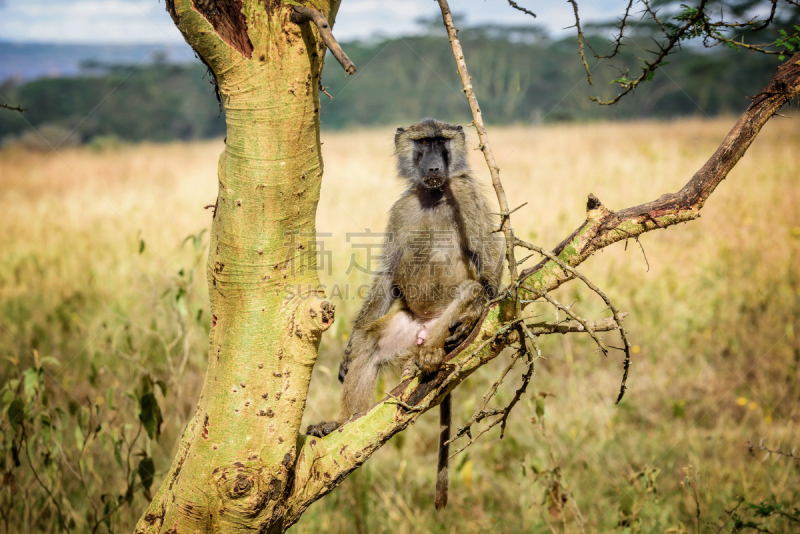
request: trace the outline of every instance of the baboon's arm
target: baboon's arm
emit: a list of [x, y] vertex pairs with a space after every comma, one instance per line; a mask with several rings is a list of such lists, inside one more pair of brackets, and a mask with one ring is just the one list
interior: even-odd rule
[[391, 232], [391, 220], [390, 229], [384, 240], [380, 271], [375, 274], [364, 302], [354, 324], [354, 332], [366, 328], [388, 312], [394, 302], [399, 296], [394, 285], [394, 279], [401, 256], [402, 251], [398, 241], [398, 236]]

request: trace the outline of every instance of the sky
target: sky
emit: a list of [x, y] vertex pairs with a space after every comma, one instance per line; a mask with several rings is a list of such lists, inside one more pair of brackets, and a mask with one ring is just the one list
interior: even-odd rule
[[[184, 42], [165, 10], [164, 0], [0, 0], [0, 41], [90, 44], [179, 43]], [[377, 35], [394, 36], [418, 32], [420, 27], [415, 21], [420, 18], [428, 19], [439, 14], [437, 2], [433, 0], [343, 0], [334, 29], [337, 40], [366, 39]], [[518, 0], [518, 4], [536, 13], [536, 19], [511, 8], [506, 0], [450, 0], [453, 13], [466, 15], [466, 23], [537, 24], [556, 36], [571, 31], [562, 29], [574, 23], [572, 8], [565, 0]], [[626, 0], [580, 0], [581, 21], [600, 21], [619, 16], [627, 4]]]

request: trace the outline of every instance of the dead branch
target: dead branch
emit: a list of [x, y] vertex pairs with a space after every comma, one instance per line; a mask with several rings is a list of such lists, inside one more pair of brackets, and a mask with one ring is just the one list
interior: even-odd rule
[[[529, 357], [527, 370], [522, 377], [522, 383], [507, 406], [499, 410], [491, 410], [487, 412], [482, 408], [466, 425], [460, 428], [455, 438], [451, 439], [450, 442], [465, 434], [469, 435], [470, 441], [463, 446], [450, 455], [449, 458], [456, 456], [474, 443], [484, 434], [499, 424], [501, 427], [501, 433], [500, 438], [503, 439], [507, 421], [512, 410], [526, 390], [533, 376], [535, 359]], [[501, 416], [494, 420], [482, 430], [474, 437], [471, 436], [470, 429], [474, 423], [494, 415]], [[520, 355], [527, 352], [520, 349], [500, 379], [493, 385], [491, 395], [493, 396], [502, 380], [510, 369], [516, 362]], [[491, 397], [487, 396], [487, 400], [484, 403], [484, 408]]]
[[[502, 415], [474, 438], [470, 437], [470, 444], [481, 435], [497, 424], [501, 424], [501, 438], [504, 432], [507, 418], [519, 398], [520, 392], [525, 390], [532, 376], [534, 360], [524, 339], [529, 338], [535, 346], [535, 338], [520, 320], [522, 307], [518, 292], [520, 286], [515, 251], [518, 241], [515, 237], [510, 222], [511, 214], [526, 204], [521, 205], [513, 210], [509, 210], [507, 199], [499, 175], [499, 170], [490, 147], [486, 130], [478, 103], [467, 68], [466, 62], [449, 7], [446, 0], [438, 0], [461, 80], [473, 117], [473, 123], [478, 133], [481, 149], [487, 163], [500, 208], [501, 228], [506, 240], [506, 256], [511, 282], [504, 292], [508, 296], [501, 305], [503, 319], [513, 319], [504, 326], [514, 325], [518, 336], [522, 341], [520, 351], [487, 395], [482, 409], [478, 411], [467, 426], [469, 428], [478, 421], [476, 417], [484, 418], [486, 415], [485, 406], [494, 395], [505, 375], [516, 362], [520, 354], [525, 354], [529, 363], [529, 369], [523, 386], [509, 405], [498, 413]], [[568, 315], [582, 327], [593, 339], [603, 354], [608, 354], [608, 349], [587, 323], [567, 307], [562, 306], [545, 290], [537, 293], [533, 291], [537, 298], [543, 298]], [[581, 54], [590, 84], [591, 79], [583, 52], [583, 36], [575, 0], [570, 0], [574, 7]], [[457, 367], [456, 371], [438, 387], [441, 392], [450, 382], [460, 375], [464, 365], [472, 359], [472, 355]], [[622, 391], [626, 380], [629, 363], [627, 344], [621, 324], [616, 323], [622, 334], [626, 350], [625, 368]], [[582, 276], [578, 275], [585, 282], [609, 303], [608, 297]], [[455, 453], [456, 454], [468, 446], [468, 444]], [[513, 307], [513, 316], [509, 313]]]
[[[665, 60], [675, 47], [679, 46], [681, 40], [687, 32], [691, 31], [699, 21], [703, 20], [706, 15], [704, 11], [706, 0], [701, 0], [695, 13], [686, 20], [685, 24], [672, 34], [666, 33], [666, 26], [659, 20], [647, 1], [643, 2], [646, 8], [653, 18], [667, 35], [668, 39], [665, 45], [659, 45], [659, 52], [655, 60], [646, 62], [646, 66], [642, 70], [640, 76], [633, 80], [620, 81], [623, 91], [609, 101], [604, 101], [598, 97], [590, 97], [590, 99], [601, 105], [611, 105], [615, 104], [626, 95], [634, 90], [641, 83], [650, 79], [651, 76]], [[574, 5], [575, 0], [568, 0]]]
[[[506, 257], [511, 280], [518, 280], [517, 264], [514, 254], [514, 239], [513, 230], [510, 225], [510, 213], [507, 200], [499, 175], [500, 170], [492, 153], [482, 115], [467, 68], [462, 47], [457, 35], [458, 30], [455, 26], [449, 6], [446, 0], [438, 0], [444, 22], [455, 58], [458, 70], [473, 117], [473, 123], [479, 136], [480, 148], [484, 156], [491, 175], [492, 184], [497, 196], [501, 214], [501, 230], [504, 234], [506, 241]], [[518, 299], [513, 294], [513, 300], [515, 305], [514, 318], [519, 317], [521, 310]]]
[[[546, 292], [535, 296], [543, 298], [557, 309], [562, 311], [580, 325], [593, 339], [603, 355], [607, 355], [608, 349], [602, 341], [596, 335], [586, 321], [572, 311], [569, 306], [564, 306]], [[530, 291], [535, 292], [532, 288], [522, 285], [521, 287]]]
[[587, 81], [591, 86], [593, 84], [591, 77], [590, 69], [586, 60], [584, 50], [584, 42], [585, 38], [581, 28], [577, 0], [567, 0], [573, 7], [575, 22], [575, 27], [577, 31], [577, 35], [579, 47], [579, 52], [587, 77]]
[[523, 7], [519, 5], [515, 2], [511, 0], [508, 0], [509, 5], [513, 8], [531, 16], [535, 18], [536, 18], [536, 14]]
[[329, 24], [327, 20], [323, 14], [314, 7], [294, 5], [291, 17], [292, 22], [301, 23], [312, 21], [316, 24], [324, 43], [344, 69], [347, 74], [354, 74], [356, 71], [356, 67], [343, 50], [334, 37]]
[[785, 457], [794, 460], [800, 460], [800, 456], [795, 455], [796, 447], [788, 452], [777, 449], [771, 449], [763, 444], [763, 439], [757, 445], [748, 439], [748, 450], [750, 454], [754, 456], [754, 452], [757, 450], [767, 452], [762, 461], [766, 459], [773, 454], [779, 457]]
[[8, 104], [4, 103], [0, 103], [0, 108], [6, 109], [14, 111], [17, 111], [21, 113], [25, 111], [26, 111], [27, 108], [22, 108], [19, 106], [12, 106]]
[[[565, 264], [575, 267], [599, 250], [619, 241], [635, 237], [656, 229], [665, 229], [676, 224], [693, 220], [700, 216], [700, 211], [709, 197], [744, 154], [767, 121], [800, 92], [800, 54], [796, 54], [779, 67], [775, 76], [765, 88], [754, 97], [752, 103], [733, 127], [714, 154], [679, 192], [665, 194], [653, 201], [614, 212], [610, 211], [593, 195], [589, 196], [587, 204], [587, 220], [551, 252]], [[558, 263], [548, 258], [538, 264], [523, 271], [519, 277], [540, 291], [551, 291], [572, 278], [572, 273], [563, 271]], [[532, 277], [536, 279], [532, 282], [526, 280]]]
[[631, 362], [630, 353], [630, 344], [628, 341], [625, 329], [621, 325], [621, 316], [619, 311], [614, 305], [610, 298], [587, 278], [580, 273], [575, 269], [562, 261], [556, 256], [538, 246], [517, 239], [516, 244], [539, 253], [557, 263], [560, 267], [579, 279], [593, 291], [601, 297], [613, 314], [612, 318], [615, 322], [619, 330], [625, 355], [623, 376], [616, 404], [620, 402], [624, 395]]
[[[576, 333], [586, 333], [588, 329], [576, 321], [562, 321], [560, 322], [550, 322], [528, 323], [526, 326], [531, 335], [538, 336], [538, 335]], [[619, 329], [617, 322], [613, 316], [603, 320], [587, 322], [586, 323], [591, 331], [596, 332], [613, 331]], [[619, 319], [621, 320], [628, 316], [628, 313], [624, 312], [619, 314]]]

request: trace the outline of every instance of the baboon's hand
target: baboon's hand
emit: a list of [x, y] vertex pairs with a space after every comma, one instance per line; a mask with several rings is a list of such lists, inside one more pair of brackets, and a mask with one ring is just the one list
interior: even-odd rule
[[445, 357], [445, 352], [443, 348], [425, 347], [424, 345], [419, 347], [419, 349], [415, 357], [415, 363], [424, 375], [432, 374], [438, 371]]
[[352, 360], [351, 354], [356, 334], [354, 332], [349, 341], [344, 353], [343, 359], [340, 363], [338, 375], [338, 379], [340, 383], [344, 383], [345, 378], [348, 372], [350, 364]]
[[330, 421], [328, 422], [323, 422], [316, 424], [307, 426], [306, 434], [310, 436], [323, 437], [329, 434], [340, 426], [336, 421]]
[[349, 370], [350, 360], [345, 356], [340, 363], [338, 374], [338, 379], [340, 383], [344, 383], [345, 378]]
[[466, 306], [464, 310], [458, 318], [449, 325], [449, 330], [451, 334], [445, 341], [445, 348], [448, 352], [456, 347], [466, 339], [483, 312], [484, 304], [484, 299], [476, 298]]

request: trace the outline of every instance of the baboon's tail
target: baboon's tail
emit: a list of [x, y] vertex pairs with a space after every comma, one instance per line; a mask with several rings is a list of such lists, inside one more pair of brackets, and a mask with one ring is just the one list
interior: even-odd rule
[[436, 483], [435, 506], [437, 511], [442, 509], [447, 505], [448, 495], [449, 476], [448, 469], [449, 446], [451, 417], [451, 395], [447, 394], [440, 405], [440, 429], [438, 455], [437, 476]]

